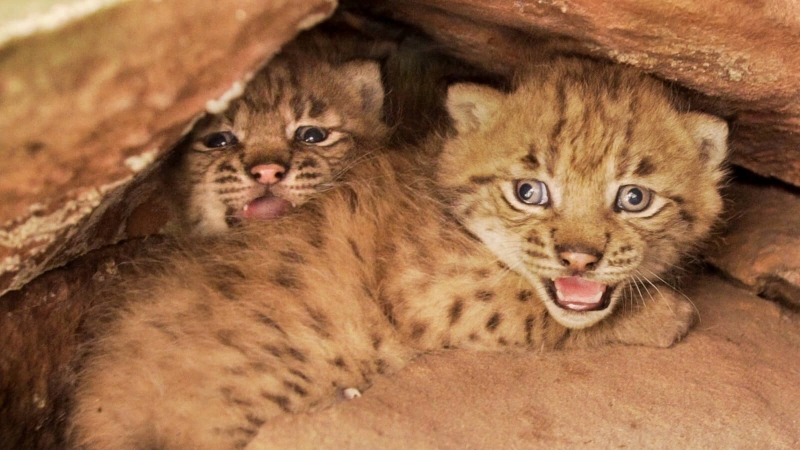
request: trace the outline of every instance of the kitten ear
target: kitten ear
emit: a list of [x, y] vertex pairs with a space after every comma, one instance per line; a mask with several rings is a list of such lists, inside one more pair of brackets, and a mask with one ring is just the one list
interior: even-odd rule
[[453, 120], [455, 128], [459, 134], [468, 133], [486, 128], [492, 123], [505, 95], [501, 92], [488, 86], [468, 83], [453, 84], [448, 88], [446, 106], [449, 114]]
[[341, 70], [349, 84], [356, 87], [362, 99], [362, 106], [367, 114], [381, 114], [384, 100], [384, 89], [381, 79], [380, 64], [374, 61], [359, 60], [349, 62], [341, 66]]
[[718, 117], [702, 113], [692, 112], [684, 115], [684, 121], [688, 130], [701, 153], [701, 156], [710, 168], [718, 168], [725, 158], [727, 153], [727, 148], [728, 126], [726, 122]]

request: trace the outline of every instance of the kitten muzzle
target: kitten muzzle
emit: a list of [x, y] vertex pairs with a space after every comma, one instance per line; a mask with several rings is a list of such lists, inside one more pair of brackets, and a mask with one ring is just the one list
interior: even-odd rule
[[249, 220], [253, 219], [266, 220], [270, 220], [275, 219], [285, 214], [292, 209], [293, 205], [289, 201], [271, 194], [256, 198], [245, 205], [241, 212], [242, 218]]
[[606, 284], [589, 280], [579, 276], [557, 278], [551, 281], [551, 294], [556, 305], [564, 309], [575, 311], [589, 311], [602, 310], [608, 306], [611, 292], [613, 288], [609, 289]]

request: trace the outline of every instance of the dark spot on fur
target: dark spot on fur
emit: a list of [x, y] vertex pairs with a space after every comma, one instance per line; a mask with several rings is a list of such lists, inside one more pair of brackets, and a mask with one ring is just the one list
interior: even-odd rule
[[691, 225], [696, 221], [695, 217], [690, 213], [685, 210], [685, 209], [681, 208], [679, 211], [680, 216], [682, 220], [683, 221], [688, 224]]
[[474, 175], [469, 178], [470, 182], [471, 182], [475, 184], [482, 185], [488, 184], [492, 182], [497, 178], [495, 175], [481, 176]]
[[303, 170], [309, 168], [316, 168], [318, 167], [318, 163], [314, 158], [308, 157], [307, 157], [298, 165], [296, 170]]
[[263, 343], [259, 345], [263, 350], [267, 352], [277, 358], [280, 358], [283, 354], [281, 350], [275, 346], [270, 344]]
[[497, 264], [498, 267], [503, 270], [510, 270], [510, 267], [506, 264], [501, 261], [498, 261]]
[[260, 312], [256, 312], [256, 319], [261, 323], [269, 327], [273, 328], [282, 334], [286, 334], [282, 328], [270, 317]]
[[234, 173], [238, 173], [238, 170], [234, 167], [228, 162], [225, 162], [217, 167], [216, 172], [218, 173], [229, 172]]
[[312, 308], [308, 305], [304, 305], [306, 311], [311, 319], [313, 323], [310, 324], [310, 326], [319, 336], [327, 339], [331, 337], [330, 328], [330, 321], [327, 316], [320, 312]]
[[475, 298], [480, 301], [487, 302], [491, 301], [494, 297], [494, 293], [490, 291], [484, 290], [478, 290], [475, 294]]
[[528, 243], [534, 244], [539, 246], [543, 246], [543, 243], [540, 238], [536, 235], [529, 235], [526, 239]]
[[285, 288], [295, 290], [304, 288], [304, 284], [299, 279], [297, 272], [284, 265], [282, 265], [276, 269], [276, 273], [274, 273], [271, 281], [276, 284]]
[[497, 312], [495, 312], [489, 319], [486, 323], [486, 329], [489, 331], [495, 331], [502, 321], [502, 317], [501, 313]]
[[506, 346], [508, 345], [508, 341], [505, 338], [501, 337], [497, 340], [498, 344], [502, 346]]
[[417, 340], [421, 338], [427, 329], [427, 324], [422, 323], [417, 323], [413, 324], [410, 336], [412, 339]]
[[379, 358], [375, 360], [376, 372], [379, 374], [383, 374], [387, 373], [388, 365], [385, 360]]
[[534, 293], [530, 290], [521, 290], [518, 292], [517, 299], [521, 302], [525, 302], [529, 301], [532, 297]]
[[293, 347], [287, 347], [286, 351], [287, 351], [288, 355], [292, 357], [294, 359], [300, 362], [306, 362], [307, 360], [306, 356], [302, 352], [297, 349]]
[[309, 110], [308, 114], [310, 118], [314, 118], [318, 117], [323, 114], [327, 110], [327, 106], [325, 102], [313, 96], [311, 96], [310, 100], [311, 106]]
[[174, 332], [169, 329], [167, 324], [163, 322], [155, 321], [148, 321], [146, 324], [154, 328], [174, 341], [178, 339], [178, 335]]
[[325, 241], [324, 236], [320, 230], [314, 230], [307, 238], [308, 244], [314, 248], [321, 249], [324, 245]]
[[634, 171], [634, 175], [641, 176], [645, 176], [650, 175], [657, 170], [654, 164], [650, 158], [644, 157], [638, 164]]
[[248, 422], [256, 427], [259, 427], [265, 423], [265, 419], [262, 418], [254, 415], [251, 413], [247, 413], [245, 417]]
[[469, 340], [474, 342], [475, 341], [479, 340], [479, 336], [475, 333], [470, 333], [468, 337]]
[[295, 251], [287, 250], [285, 251], [280, 251], [279, 254], [282, 259], [286, 262], [300, 264], [304, 264], [305, 260], [303, 256], [299, 253]]
[[308, 391], [296, 383], [286, 380], [285, 379], [283, 385], [290, 389], [295, 393], [302, 397], [304, 397], [308, 395]]
[[304, 103], [301, 96], [299, 94], [295, 94], [290, 100], [289, 104], [293, 111], [296, 120], [302, 117], [305, 107]]
[[342, 193], [347, 197], [347, 201], [350, 213], [355, 214], [358, 209], [359, 204], [359, 200], [358, 195], [353, 189], [347, 187], [342, 189]]
[[333, 360], [332, 359], [331, 364], [343, 370], [347, 370], [348, 368], [347, 364], [343, 357], [339, 356], [338, 356]]
[[535, 250], [527, 249], [526, 248], [525, 252], [527, 255], [533, 258], [544, 259], [548, 259], [548, 255], [544, 253]]
[[528, 315], [525, 320], [524, 329], [525, 329], [526, 343], [529, 345], [533, 345], [533, 338], [532, 334], [535, 321], [534, 315]]
[[311, 383], [312, 381], [310, 377], [309, 377], [303, 372], [299, 370], [295, 369], [289, 369], [289, 373], [290, 373], [296, 376], [306, 382]]
[[239, 406], [249, 407], [253, 406], [253, 402], [239, 398], [235, 396], [233, 388], [229, 386], [224, 386], [220, 388], [220, 392], [222, 395], [226, 403]]
[[233, 339], [235, 332], [234, 330], [220, 330], [216, 335], [217, 340], [223, 345], [227, 347], [232, 348], [240, 352], [244, 353], [243, 348], [239, 345], [233, 342]]
[[488, 278], [491, 274], [492, 273], [488, 270], [490, 269], [483, 268], [475, 271], [475, 275], [478, 280]]
[[463, 307], [464, 301], [460, 298], [456, 298], [451, 306], [449, 310], [449, 315], [450, 325], [454, 325], [458, 321], [462, 315], [463, 311]]
[[255, 362], [250, 362], [249, 365], [255, 372], [261, 373], [265, 373], [269, 371], [270, 367], [269, 365], [264, 362], [261, 362], [257, 361]]
[[227, 367], [229, 368], [225, 368], [225, 372], [231, 375], [238, 376], [243, 376], [247, 374], [247, 371], [242, 367]]
[[314, 180], [321, 177], [322, 175], [321, 173], [315, 172], [306, 172], [298, 174], [295, 178], [297, 180]]
[[392, 326], [397, 327], [397, 321], [394, 315], [394, 310], [392, 302], [387, 298], [386, 298], [385, 294], [381, 293], [378, 298], [382, 311], [384, 315]]
[[290, 405], [290, 400], [288, 397], [281, 395], [277, 395], [265, 392], [261, 392], [261, 396], [270, 401], [274, 403], [283, 411], [288, 413], [291, 412]]
[[537, 159], [534, 155], [536, 151], [535, 147], [531, 143], [529, 150], [531, 152], [522, 158], [521, 157], [521, 162], [525, 165], [527, 169], [534, 170], [538, 169], [540, 165], [539, 161]]
[[382, 343], [382, 339], [380, 336], [374, 335], [372, 337], [372, 346], [374, 350], [378, 350], [380, 347]]
[[352, 238], [348, 238], [348, 242], [351, 248], [351, 250], [353, 254], [359, 262], [364, 262], [364, 260], [358, 248], [356, 243]]

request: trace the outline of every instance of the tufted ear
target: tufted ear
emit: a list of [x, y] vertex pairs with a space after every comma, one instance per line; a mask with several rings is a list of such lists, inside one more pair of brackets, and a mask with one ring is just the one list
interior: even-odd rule
[[699, 150], [704, 161], [710, 169], [715, 169], [721, 165], [727, 154], [727, 148], [728, 126], [724, 120], [718, 117], [707, 114], [693, 112], [684, 115], [684, 121]]
[[369, 115], [381, 115], [384, 98], [384, 90], [381, 78], [380, 66], [377, 62], [371, 61], [363, 61], [359, 60], [349, 62], [342, 65], [340, 69], [346, 78], [359, 91], [362, 101], [362, 106], [365, 112]]
[[446, 106], [449, 114], [453, 120], [455, 128], [460, 135], [484, 129], [493, 123], [496, 114], [505, 96], [502, 92], [487, 86], [468, 83], [453, 84], [448, 88]]

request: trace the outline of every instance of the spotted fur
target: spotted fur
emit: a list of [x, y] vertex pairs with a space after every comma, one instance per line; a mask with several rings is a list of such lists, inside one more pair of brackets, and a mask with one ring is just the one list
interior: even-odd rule
[[[72, 420], [72, 440], [80, 448], [239, 448], [247, 444], [262, 423], [279, 414], [311, 410], [329, 405], [351, 387], [363, 392], [375, 377], [396, 371], [421, 352], [454, 347], [508, 351], [596, 345], [607, 342], [670, 346], [686, 333], [692, 321], [692, 307], [658, 279], [707, 232], [719, 209], [720, 160], [724, 154], [724, 125], [717, 118], [675, 111], [660, 84], [629, 69], [581, 61], [558, 61], [523, 78], [515, 92], [506, 94], [478, 85], [454, 85], [448, 95], [448, 109], [455, 122], [455, 134], [431, 145], [442, 151], [432, 178], [408, 153], [376, 154], [354, 166], [346, 181], [302, 211], [278, 221], [250, 224], [219, 239], [196, 242], [169, 256], [157, 275], [141, 275], [119, 288], [127, 305], [92, 349], [81, 373]], [[601, 257], [583, 276], [615, 282], [615, 298], [605, 311], [568, 314], [553, 305], [543, 279], [569, 272], [556, 257], [557, 246], [591, 246]], [[653, 211], [631, 214], [614, 210], [613, 193], [620, 183], [638, 183], [651, 189], [658, 198]], [[522, 208], [507, 192], [520, 179], [546, 179], [554, 200], [547, 208]]]

